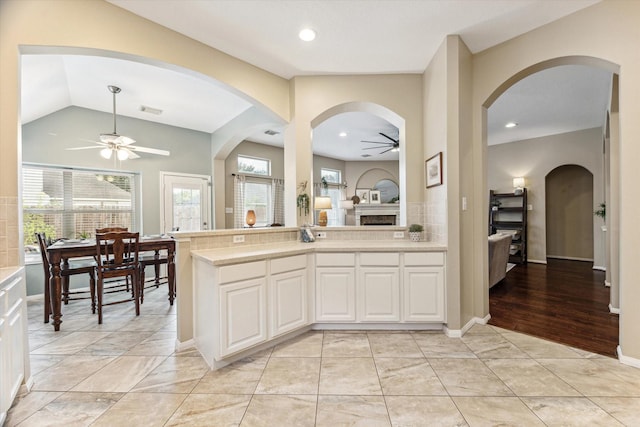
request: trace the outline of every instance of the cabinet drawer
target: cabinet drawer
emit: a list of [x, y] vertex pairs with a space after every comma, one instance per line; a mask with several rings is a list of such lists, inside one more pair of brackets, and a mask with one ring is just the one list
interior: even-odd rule
[[444, 265], [444, 252], [429, 252], [417, 253], [411, 252], [404, 254], [404, 266], [440, 266]]
[[307, 267], [307, 255], [298, 255], [294, 256], [274, 259], [271, 260], [271, 274], [276, 274], [295, 270], [304, 269]]
[[7, 309], [12, 306], [21, 299], [22, 295], [22, 288], [20, 285], [22, 278], [20, 277], [16, 277], [8, 283], [4, 288], [5, 295], [6, 301], [6, 307]]
[[352, 267], [355, 266], [355, 253], [320, 253], [316, 255], [316, 266], [348, 266]]
[[259, 261], [255, 262], [251, 262], [227, 266], [219, 267], [218, 272], [218, 283], [220, 284], [234, 282], [258, 277], [262, 277], [266, 275], [266, 261]]
[[370, 253], [364, 252], [360, 254], [360, 265], [365, 266], [399, 266], [399, 253]]

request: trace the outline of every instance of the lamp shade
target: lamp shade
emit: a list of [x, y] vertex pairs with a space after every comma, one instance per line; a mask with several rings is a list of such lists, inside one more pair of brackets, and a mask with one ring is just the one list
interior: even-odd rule
[[351, 200], [341, 200], [340, 203], [340, 208], [348, 210], [353, 208], [353, 201]]
[[316, 196], [314, 200], [314, 207], [316, 210], [327, 209], [332, 209], [331, 198], [327, 196]]
[[256, 220], [256, 215], [254, 210], [248, 210], [246, 216], [246, 222], [249, 227], [253, 227], [254, 224], [255, 226]]
[[524, 188], [525, 186], [525, 181], [524, 177], [515, 177], [517, 178], [513, 178], [513, 187], [516, 188]]
[[112, 155], [112, 150], [109, 148], [105, 148], [101, 150], [100, 149], [100, 154], [103, 158], [108, 159], [110, 159]]
[[118, 149], [116, 152], [118, 160], [124, 161], [122, 160], [127, 160], [129, 156], [126, 150]]

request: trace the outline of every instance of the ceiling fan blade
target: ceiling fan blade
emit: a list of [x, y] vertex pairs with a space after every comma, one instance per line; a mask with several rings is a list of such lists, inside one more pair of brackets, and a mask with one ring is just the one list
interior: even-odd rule
[[368, 143], [372, 143], [384, 145], [390, 145], [393, 144], [388, 142], [382, 141], [371, 141], [363, 140], [360, 142]]
[[127, 136], [121, 135], [117, 137], [116, 142], [118, 144], [122, 146], [126, 146], [132, 144], [136, 142], [137, 141]]
[[362, 150], [378, 150], [376, 149], [385, 148], [389, 146], [376, 146], [378, 147], [374, 147], [362, 148]]
[[383, 154], [385, 153], [393, 150], [393, 146], [392, 148], [390, 148], [378, 154]]
[[129, 160], [130, 159], [135, 159], [140, 158], [140, 156], [133, 152], [133, 151], [126, 147], [120, 147], [117, 149], [127, 152]]
[[153, 154], [168, 156], [170, 155], [170, 152], [166, 150], [163, 150], [152, 148], [137, 146], [130, 146], [126, 148], [129, 150], [136, 151]]
[[82, 141], [89, 142], [104, 146], [108, 146], [109, 145], [108, 143], [92, 140], [82, 138], [78, 138], [78, 140]]
[[380, 135], [394, 142], [395, 143], [399, 143], [399, 139], [397, 140], [394, 139], [390, 137], [384, 133], [383, 132], [379, 132]]
[[85, 146], [83, 147], [77, 147], [67, 148], [64, 150], [77, 150], [94, 149], [100, 149], [103, 147], [97, 146]]

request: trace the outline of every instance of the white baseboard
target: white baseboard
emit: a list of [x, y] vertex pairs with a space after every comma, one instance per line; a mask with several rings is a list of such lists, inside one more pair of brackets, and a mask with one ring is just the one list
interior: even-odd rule
[[575, 257], [561, 256], [547, 255], [547, 258], [550, 258], [564, 260], [584, 261], [590, 262], [592, 262], [595, 260], [588, 258]]
[[445, 326], [444, 331], [447, 336], [451, 338], [460, 338], [470, 330], [475, 324], [479, 324], [486, 325], [492, 316], [489, 314], [483, 318], [475, 317], [469, 320], [460, 330], [456, 330], [450, 329]]
[[597, 266], [595, 265], [591, 268], [594, 270], [605, 271], [606, 273], [606, 267], [604, 266]]
[[544, 264], [545, 264], [546, 266], [547, 262], [546, 260], [542, 260], [530, 259], [530, 258], [526, 261], [529, 263]]
[[623, 356], [621, 348], [618, 344], [617, 350], [619, 361], [623, 364], [637, 368], [640, 368], [640, 359], [633, 358], [628, 356]]
[[620, 314], [620, 308], [616, 308], [609, 304], [609, 309], [610, 313], [615, 314]]
[[190, 339], [186, 341], [182, 342], [181, 342], [177, 339], [176, 338], [175, 347], [175, 351], [178, 352], [184, 351], [193, 348], [195, 348], [195, 341], [194, 339]]

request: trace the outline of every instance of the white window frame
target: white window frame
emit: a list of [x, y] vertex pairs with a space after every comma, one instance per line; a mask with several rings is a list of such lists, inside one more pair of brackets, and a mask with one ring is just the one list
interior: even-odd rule
[[[270, 159], [244, 155], [239, 153], [237, 156], [237, 162], [236, 164], [237, 172], [244, 175], [249, 176], [253, 175], [263, 177], [271, 177], [271, 161]], [[245, 159], [249, 161], [254, 161], [265, 162], [267, 169], [266, 173], [258, 173], [249, 171], [241, 170], [239, 166], [240, 166], [241, 159]]]

